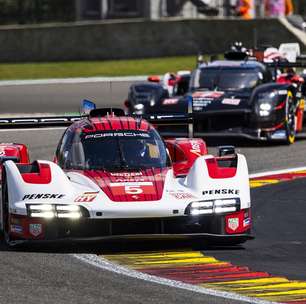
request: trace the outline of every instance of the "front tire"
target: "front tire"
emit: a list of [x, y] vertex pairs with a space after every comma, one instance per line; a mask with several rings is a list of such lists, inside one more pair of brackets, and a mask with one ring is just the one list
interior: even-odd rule
[[291, 91], [288, 91], [287, 98], [286, 107], [285, 126], [286, 136], [285, 143], [289, 145], [294, 143], [295, 142], [296, 132], [296, 111], [295, 106], [293, 100], [293, 96]]
[[9, 209], [8, 194], [8, 190], [5, 172], [4, 168], [3, 170], [2, 177], [2, 198], [1, 207], [2, 215], [1, 213], [2, 219], [2, 233], [4, 241], [7, 246], [11, 246], [14, 244], [13, 243], [9, 234]]

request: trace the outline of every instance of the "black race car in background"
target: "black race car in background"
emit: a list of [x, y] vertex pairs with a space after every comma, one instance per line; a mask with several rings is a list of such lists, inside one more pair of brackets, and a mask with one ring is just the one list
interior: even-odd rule
[[[149, 83], [135, 84], [131, 86], [129, 97], [126, 103], [129, 112], [142, 115], [157, 125], [159, 131], [165, 136], [186, 136], [186, 132], [191, 136], [203, 137], [214, 136], [225, 136], [244, 137], [259, 140], [276, 140], [290, 144], [294, 142], [296, 133], [302, 130], [304, 106], [303, 78], [295, 73], [293, 69], [294, 64], [285, 61], [279, 62], [263, 63], [249, 57], [246, 52], [227, 52], [227, 59], [200, 64], [189, 76], [185, 78], [185, 82], [178, 77], [177, 81], [173, 80], [173, 89], [171, 95], [164, 83]], [[180, 82], [186, 84], [189, 80], [188, 91], [185, 95]]]

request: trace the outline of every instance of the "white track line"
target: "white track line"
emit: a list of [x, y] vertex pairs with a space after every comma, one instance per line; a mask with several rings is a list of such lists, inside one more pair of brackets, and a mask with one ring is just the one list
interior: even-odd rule
[[295, 167], [297, 168], [284, 169], [271, 171], [267, 171], [258, 173], [250, 174], [249, 176], [250, 178], [254, 178], [263, 177], [271, 175], [282, 174], [298, 171], [302, 171], [306, 170], [306, 167]]
[[147, 76], [123, 76], [119, 77], [94, 77], [72, 78], [58, 78], [48, 79], [26, 80], [14, 80], [0, 81], [0, 86], [10, 86], [31, 85], [37, 85], [60, 84], [71, 84], [86, 83], [109, 82], [124, 82], [143, 81], [147, 80]]
[[73, 254], [73, 256], [82, 261], [99, 268], [105, 270], [114, 272], [118, 274], [127, 276], [138, 279], [145, 280], [145, 281], [178, 288], [212, 296], [220, 297], [233, 300], [242, 301], [247, 303], [260, 304], [270, 304], [276, 302], [272, 302], [244, 296], [238, 294], [210, 289], [195, 285], [183, 283], [178, 281], [162, 278], [155, 276], [150, 275], [143, 273], [118, 265], [103, 258], [92, 254]]

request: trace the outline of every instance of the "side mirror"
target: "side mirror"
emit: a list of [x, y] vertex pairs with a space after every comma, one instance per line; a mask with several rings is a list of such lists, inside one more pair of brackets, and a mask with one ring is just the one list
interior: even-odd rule
[[94, 103], [89, 100], [84, 99], [82, 102], [80, 112], [81, 115], [84, 116], [89, 115], [90, 111], [96, 109], [96, 107], [95, 103]]
[[233, 146], [222, 146], [218, 147], [218, 152], [219, 150], [218, 156], [221, 157], [230, 155], [234, 155], [236, 154], [235, 149], [235, 147]]

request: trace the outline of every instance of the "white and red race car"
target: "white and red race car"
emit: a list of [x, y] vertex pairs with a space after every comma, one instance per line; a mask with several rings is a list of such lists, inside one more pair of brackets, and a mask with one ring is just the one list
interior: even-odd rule
[[113, 113], [105, 115], [105, 109], [96, 109], [91, 111], [87, 117], [73, 123], [67, 128], [59, 142], [56, 152], [54, 162], [39, 160], [29, 163], [26, 146], [18, 144], [0, 144], [0, 153], [2, 180], [1, 225], [7, 244], [12, 245], [25, 241], [68, 240], [86, 240], [102, 238], [204, 238], [215, 241], [224, 241], [231, 244], [241, 243], [251, 238], [250, 194], [247, 163], [244, 156], [236, 153], [232, 148], [221, 148], [221, 156], [215, 157], [207, 153], [206, 145], [202, 139], [170, 139], [163, 141], [153, 126], [143, 119], [124, 116], [117, 116]]

